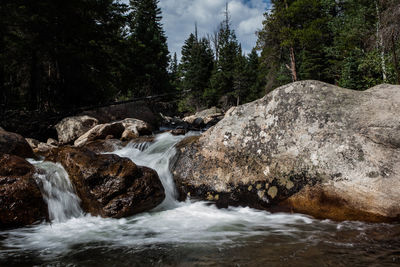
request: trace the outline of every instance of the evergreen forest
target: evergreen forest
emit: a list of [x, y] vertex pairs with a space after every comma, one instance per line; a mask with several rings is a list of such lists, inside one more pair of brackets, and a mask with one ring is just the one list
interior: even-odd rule
[[314, 79], [356, 90], [364, 90], [381, 83], [400, 84], [400, 0], [272, 0], [270, 7], [265, 13], [262, 28], [257, 32], [258, 40], [252, 51], [245, 55], [236, 36], [227, 5], [223, 19], [214, 32], [199, 37], [194, 21], [193, 31], [182, 46], [180, 59], [168, 51], [168, 41], [162, 25], [162, 15], [158, 0], [130, 0], [129, 5], [117, 0], [42, 0], [38, 1], [16, 0], [1, 0], [0, 7], [0, 86], [1, 110], [20, 109], [50, 111], [67, 110], [84, 106], [156, 95], [172, 95], [172, 100], [177, 101], [179, 112], [192, 112], [208, 106], [225, 106], [241, 104], [255, 100], [281, 85], [300, 80]]

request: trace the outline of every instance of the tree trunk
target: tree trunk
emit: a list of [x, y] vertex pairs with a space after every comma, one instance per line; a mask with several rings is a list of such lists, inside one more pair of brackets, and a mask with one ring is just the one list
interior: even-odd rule
[[292, 74], [292, 78], [293, 82], [296, 82], [297, 80], [296, 62], [295, 59], [294, 48], [291, 45], [290, 49], [290, 53], [291, 67], [290, 67]]
[[[296, 64], [295, 55], [293, 46], [291, 45], [289, 49], [290, 57], [290, 67], [286, 65], [286, 66], [291, 72], [292, 77], [292, 81], [295, 82], [297, 81], [297, 77]], [[286, 10], [288, 9], [288, 5], [286, 0], [285, 0], [285, 4]]]
[[377, 0], [375, 0], [376, 9], [377, 21], [376, 32], [377, 44], [377, 48], [380, 53], [381, 65], [382, 70], [382, 74], [383, 82], [386, 82], [387, 78], [387, 71], [385, 59], [385, 50], [383, 42], [383, 37], [381, 31], [380, 33], [381, 21], [380, 12], [379, 8], [379, 4]]
[[392, 49], [394, 64], [395, 69], [397, 76], [397, 84], [400, 84], [400, 71], [399, 67], [397, 54], [396, 51], [396, 47], [394, 35], [394, 31], [393, 29], [391, 38], [392, 44]]

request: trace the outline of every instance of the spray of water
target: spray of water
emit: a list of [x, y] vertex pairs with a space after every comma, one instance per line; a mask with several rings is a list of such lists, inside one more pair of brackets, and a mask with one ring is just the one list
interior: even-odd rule
[[74, 217], [79, 217], [83, 215], [83, 213], [80, 207], [80, 200], [76, 194], [74, 189], [70, 181], [68, 174], [62, 166], [58, 162], [57, 164], [50, 162], [31, 161], [37, 169], [37, 173], [35, 175], [35, 179], [41, 190], [44, 199], [48, 206], [49, 216], [51, 221], [56, 223], [63, 222]]

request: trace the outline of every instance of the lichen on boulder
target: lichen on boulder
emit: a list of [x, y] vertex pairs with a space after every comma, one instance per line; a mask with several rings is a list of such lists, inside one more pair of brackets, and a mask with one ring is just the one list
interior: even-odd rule
[[185, 140], [177, 146], [177, 154], [171, 166], [175, 181], [182, 200], [188, 193], [192, 197], [209, 199], [208, 195], [218, 196], [216, 203], [222, 205], [243, 205], [266, 209], [281, 209], [309, 214], [319, 218], [328, 218], [338, 220], [390, 221], [400, 219], [400, 117], [400, 86], [381, 85], [362, 92], [345, 89], [317, 81], [302, 81], [280, 87], [257, 101], [243, 105], [229, 111], [219, 123], [196, 139]]

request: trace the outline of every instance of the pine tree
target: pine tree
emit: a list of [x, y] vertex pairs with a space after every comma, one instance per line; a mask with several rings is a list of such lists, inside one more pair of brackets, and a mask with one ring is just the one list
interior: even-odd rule
[[263, 96], [265, 93], [263, 89], [265, 81], [263, 79], [262, 71], [260, 71], [260, 68], [259, 57], [257, 53], [256, 48], [253, 48], [251, 52], [247, 57], [247, 65], [246, 72], [245, 72], [248, 77], [249, 81], [249, 87], [247, 91], [247, 93], [245, 97], [245, 102], [250, 102], [255, 100]]
[[137, 59], [136, 65], [141, 66], [137, 69], [135, 87], [139, 88], [141, 94], [148, 95], [162, 93], [169, 89], [167, 67], [168, 69], [168, 53], [169, 55], [165, 34], [162, 28], [161, 19], [162, 19], [161, 10], [158, 6], [159, 0], [131, 0], [130, 5], [132, 10], [131, 15], [130, 30], [131, 28], [131, 38], [137, 47], [135, 47]]
[[206, 98], [208, 105], [216, 105], [220, 97], [224, 95], [233, 95], [234, 87], [235, 64], [237, 60], [238, 55], [240, 55], [240, 49], [235, 33], [233, 29], [231, 29], [230, 20], [228, 9], [228, 5], [227, 4], [225, 14], [225, 19], [220, 25], [218, 37], [218, 60], [211, 79], [211, 85], [209, 89], [204, 93], [204, 97]]
[[182, 52], [181, 67], [183, 79], [182, 84], [182, 88], [185, 90], [190, 91], [181, 103], [180, 111], [189, 110], [194, 111], [204, 106], [203, 95], [205, 90], [209, 87], [211, 74], [214, 66], [214, 56], [209, 41], [205, 38], [198, 39], [197, 34], [190, 34], [189, 38], [185, 42], [184, 46], [182, 48]]
[[173, 89], [174, 88], [176, 90], [180, 88], [180, 77], [179, 68], [176, 51], [170, 63], [169, 69], [170, 83]]

